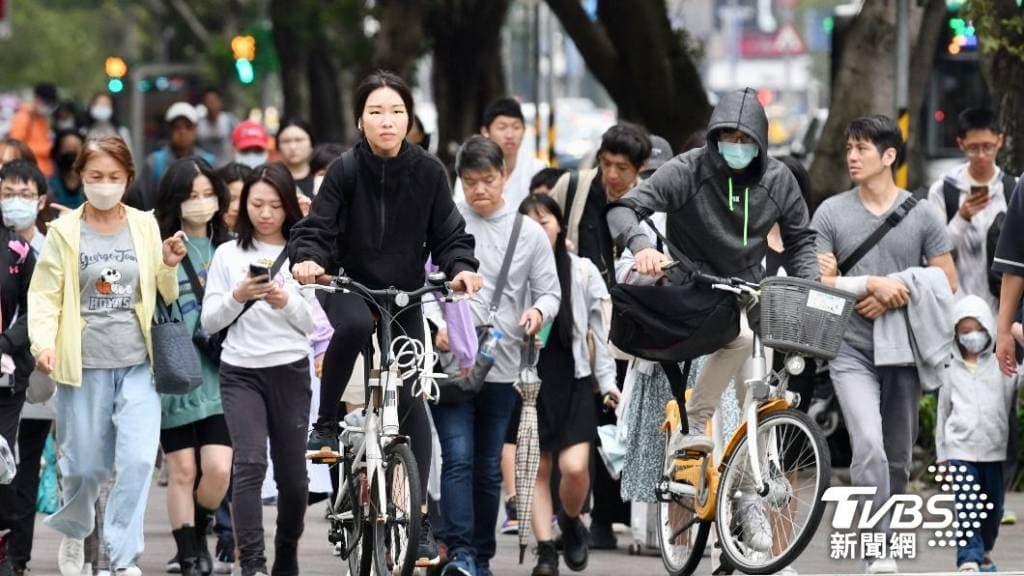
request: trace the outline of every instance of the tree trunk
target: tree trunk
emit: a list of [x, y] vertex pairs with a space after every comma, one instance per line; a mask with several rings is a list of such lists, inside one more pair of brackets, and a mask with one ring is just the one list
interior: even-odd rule
[[944, 0], [928, 0], [921, 10], [911, 9], [911, 30], [917, 34], [916, 38], [912, 38], [909, 87], [909, 98], [910, 138], [907, 144], [907, 154], [909, 166], [908, 187], [912, 190], [932, 184], [926, 181], [927, 175], [925, 165], [923, 131], [920, 125], [922, 112], [929, 88], [936, 54], [936, 47], [946, 21], [946, 9]]
[[281, 84], [284, 98], [283, 117], [310, 118], [309, 93], [307, 66], [309, 57], [308, 42], [303, 31], [306, 30], [306, 18], [305, 1], [297, 4], [289, 0], [271, 0], [270, 13], [274, 43], [280, 66]]
[[666, 138], [678, 149], [692, 132], [705, 126], [711, 111], [698, 70], [686, 48], [685, 34], [672, 31], [664, 1], [624, 2], [617, 0], [598, 0], [598, 22], [591, 22], [578, 0], [546, 0], [580, 51], [589, 69], [608, 92], [618, 108], [618, 117], [644, 124], [650, 131]]
[[414, 66], [418, 57], [424, 52], [427, 46], [423, 24], [424, 16], [429, 6], [422, 0], [378, 0], [381, 27], [377, 35], [374, 48], [374, 66], [394, 71], [409, 82], [413, 81]]
[[432, 80], [438, 116], [438, 155], [446, 165], [451, 165], [460, 142], [470, 135], [478, 132], [480, 118], [486, 105], [505, 93], [505, 84], [501, 53], [501, 30], [504, 24], [510, 0], [445, 0], [436, 3], [428, 17], [426, 29], [434, 41]]
[[1018, 6], [1014, 0], [977, 0], [972, 9], [975, 15], [975, 22], [982, 45], [982, 70], [993, 99], [993, 108], [1000, 114], [1000, 122], [1005, 134], [1005, 139], [998, 163], [1002, 168], [1014, 174], [1020, 174], [1024, 169], [1024, 53], [1021, 48], [1024, 44], [1024, 8]]
[[310, 102], [310, 121], [314, 132], [313, 136], [317, 142], [344, 142], [346, 124], [343, 111], [338, 69], [334, 62], [332, 55], [325, 45], [324, 41], [316, 43], [310, 51], [308, 63], [308, 75]]

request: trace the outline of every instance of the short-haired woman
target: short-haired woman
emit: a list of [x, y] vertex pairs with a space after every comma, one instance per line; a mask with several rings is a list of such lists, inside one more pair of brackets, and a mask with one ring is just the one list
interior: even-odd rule
[[141, 573], [136, 563], [143, 550], [143, 520], [159, 440], [160, 400], [153, 383], [150, 364], [152, 359], [151, 328], [158, 291], [165, 301], [173, 301], [178, 295], [176, 267], [187, 252], [180, 233], [163, 241], [154, 216], [123, 205], [122, 197], [136, 175], [129, 150], [121, 138], [112, 136], [87, 142], [72, 168], [82, 180], [86, 203], [51, 224], [29, 291], [28, 310], [29, 332], [37, 368], [58, 382], [57, 401], [64, 506], [45, 522], [64, 535], [59, 551], [58, 564], [63, 576], [79, 576], [84, 560], [83, 540], [94, 530], [94, 506], [101, 483], [113, 472], [115, 480], [105, 511], [103, 534], [114, 572], [128, 576]]

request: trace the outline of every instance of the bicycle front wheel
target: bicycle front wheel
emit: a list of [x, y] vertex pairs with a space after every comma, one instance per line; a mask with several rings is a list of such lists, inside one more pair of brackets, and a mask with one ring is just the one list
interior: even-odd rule
[[803, 551], [816, 531], [824, 511], [823, 493], [829, 487], [831, 472], [829, 450], [820, 430], [806, 414], [790, 409], [768, 414], [757, 426], [757, 456], [767, 493], [762, 495], [751, 472], [749, 437], [744, 437], [728, 459], [721, 474], [716, 508], [717, 530], [723, 553], [733, 566], [747, 574], [772, 574], [791, 564]]
[[415, 568], [421, 521], [420, 481], [415, 459], [410, 448], [404, 444], [393, 444], [386, 449], [385, 458], [386, 503], [382, 508], [386, 513], [377, 515], [373, 524], [373, 557], [376, 576], [411, 576]]

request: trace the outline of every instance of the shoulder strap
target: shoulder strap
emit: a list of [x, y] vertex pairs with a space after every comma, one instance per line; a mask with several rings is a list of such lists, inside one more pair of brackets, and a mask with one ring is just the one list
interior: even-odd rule
[[1004, 172], [1002, 179], [1003, 191], [1007, 206], [1009, 206], [1018, 182], [1018, 178], [1011, 174]]
[[512, 231], [499, 274], [495, 285], [495, 289], [490, 303], [489, 312], [492, 320], [498, 309], [502, 293], [507, 282], [513, 257], [517, 247], [518, 240], [522, 226], [523, 220], [523, 214], [517, 212], [515, 218]]
[[685, 394], [687, 381], [692, 367], [692, 361], [686, 360], [681, 370], [679, 364], [672, 362], [659, 362], [670, 384], [670, 388], [679, 408], [679, 412], [681, 423], [681, 429], [684, 434], [688, 433], [689, 425], [686, 410]]
[[190, 257], [186, 255], [186, 256], [181, 263], [191, 286], [193, 293], [198, 301], [201, 303], [204, 298], [205, 293], [205, 289], [201, 282], [195, 269], [191, 262]]
[[[280, 270], [288, 256], [287, 253], [287, 245], [282, 250], [282, 251], [276, 259], [269, 271], [269, 276], [271, 282]], [[241, 312], [239, 313], [228, 327], [228, 329], [235, 325], [239, 320], [258, 300], [248, 300], [245, 304]]]
[[563, 210], [563, 216], [566, 222], [568, 222], [570, 213], [577, 193], [577, 189], [579, 182], [579, 170], [575, 170], [571, 172], [568, 184], [565, 203]]
[[872, 249], [876, 246], [878, 242], [900, 223], [919, 202], [923, 198], [920, 190], [906, 199], [897, 209], [892, 211], [875, 231], [849, 256], [839, 264], [840, 272], [845, 275]]
[[647, 212], [642, 219], [654, 232], [657, 238], [659, 246], [663, 246], [667, 248], [671, 257], [678, 261], [680, 266], [688, 272], [695, 272], [699, 271], [695, 263], [684, 254], [675, 249], [658, 229], [656, 225]]
[[959, 208], [959, 203], [960, 191], [955, 182], [947, 178], [943, 179], [942, 186], [947, 222], [950, 222], [955, 216]]

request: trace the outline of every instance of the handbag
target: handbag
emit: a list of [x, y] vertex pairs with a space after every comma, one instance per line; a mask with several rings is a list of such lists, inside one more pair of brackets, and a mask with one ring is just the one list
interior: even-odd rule
[[[202, 370], [198, 354], [192, 343], [191, 336], [183, 320], [179, 306], [175, 303], [167, 306], [158, 295], [157, 310], [152, 328], [153, 373], [157, 392], [163, 394], [187, 394], [203, 384]], [[178, 306], [178, 318], [174, 317], [173, 308]]]
[[735, 295], [711, 289], [695, 280], [696, 265], [686, 256], [673, 248], [646, 215], [642, 220], [652, 228], [679, 266], [679, 272], [671, 274], [669, 284], [653, 286], [615, 285], [610, 291], [613, 307], [610, 335], [611, 341], [622, 351], [644, 359], [660, 362], [682, 362], [715, 352], [736, 338], [740, 329], [740, 307]]
[[482, 390], [487, 375], [493, 366], [494, 360], [493, 356], [488, 354], [488, 350], [497, 344], [488, 341], [493, 337], [492, 332], [493, 324], [504, 288], [507, 283], [511, 265], [522, 226], [524, 215], [517, 212], [511, 234], [489, 306], [489, 315], [486, 323], [476, 327], [476, 331], [479, 345], [474, 365], [469, 375], [465, 377], [443, 379], [439, 384], [439, 404], [456, 404], [472, 399]]
[[[219, 366], [222, 349], [229, 330], [256, 301], [251, 299], [244, 306], [242, 310], [229, 326], [213, 334], [209, 334], [203, 327], [201, 322], [197, 322], [193, 331], [191, 339], [197, 350], [212, 363]], [[200, 280], [196, 271], [187, 255], [181, 262], [194, 294], [201, 307], [205, 294], [204, 286]], [[274, 278], [287, 258], [287, 249], [284, 249], [270, 268], [269, 277]]]

